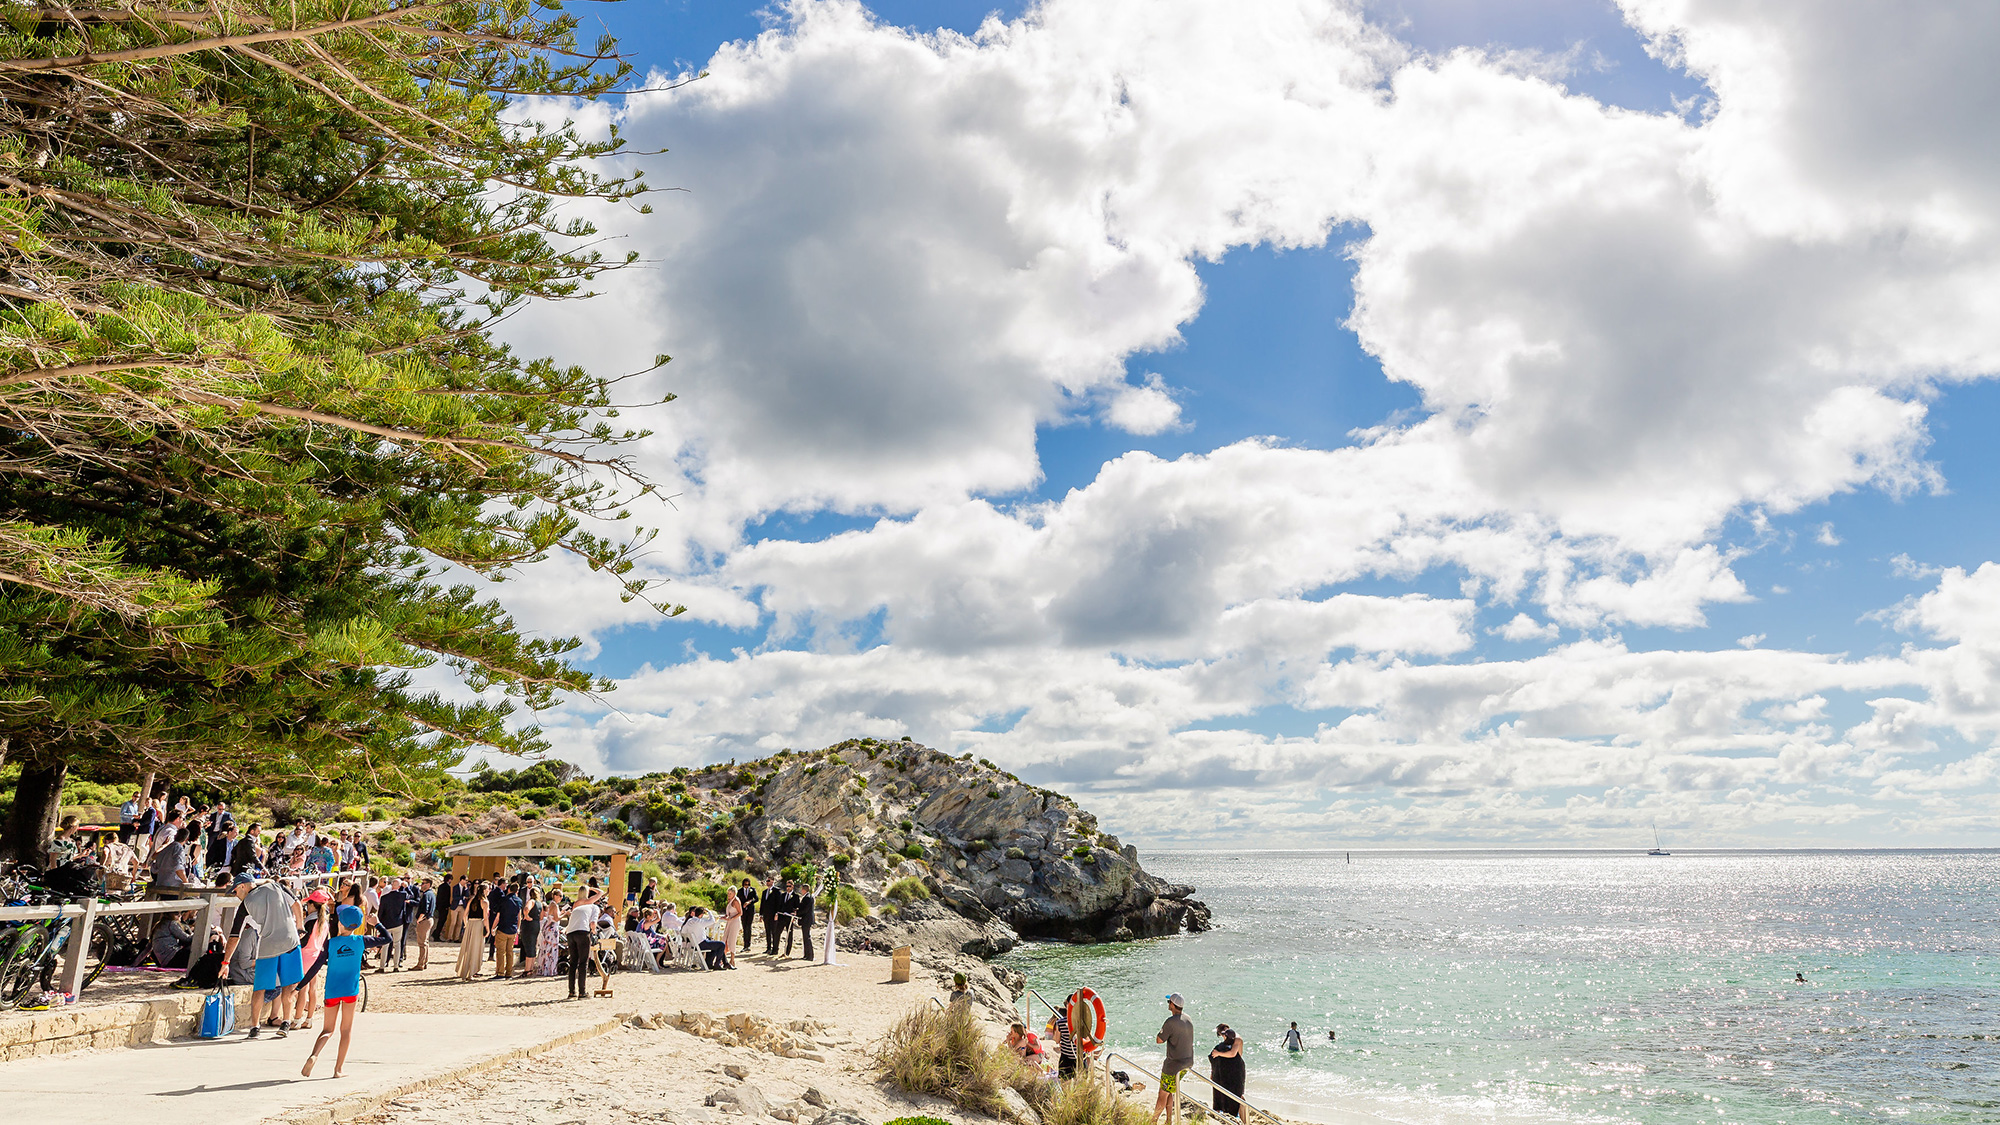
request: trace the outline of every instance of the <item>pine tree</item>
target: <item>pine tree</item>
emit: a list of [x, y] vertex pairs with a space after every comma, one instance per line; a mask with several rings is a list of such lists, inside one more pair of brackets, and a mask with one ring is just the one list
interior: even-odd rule
[[[565, 692], [607, 689], [563, 660], [575, 641], [529, 638], [466, 580], [503, 577], [553, 552], [571, 552], [622, 583], [625, 598], [649, 596], [629, 571], [646, 533], [611, 537], [588, 530], [651, 491], [617, 450], [642, 433], [617, 428], [613, 378], [517, 357], [490, 335], [495, 321], [526, 300], [575, 298], [608, 261], [583, 246], [592, 228], [558, 214], [563, 199], [635, 200], [645, 183], [590, 170], [622, 144], [508, 119], [520, 99], [603, 97], [630, 73], [607, 40], [585, 50], [556, 3], [138, 2], [121, 9], [10, 6], [0, 44], [0, 738], [24, 769], [0, 853], [30, 854], [51, 827], [65, 769], [335, 791], [421, 790], [474, 744], [527, 754], [546, 748], [538, 730], [509, 716], [550, 706]], [[455, 697], [417, 686], [411, 675], [435, 666], [456, 674]]]

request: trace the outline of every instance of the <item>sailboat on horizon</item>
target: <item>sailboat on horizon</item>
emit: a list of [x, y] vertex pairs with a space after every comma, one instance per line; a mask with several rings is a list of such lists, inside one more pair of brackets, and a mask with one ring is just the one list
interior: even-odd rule
[[1655, 821], [1652, 826], [1655, 837], [1655, 844], [1646, 854], [1650, 856], [1670, 856], [1673, 854], [1663, 848], [1657, 827], [1657, 823]]

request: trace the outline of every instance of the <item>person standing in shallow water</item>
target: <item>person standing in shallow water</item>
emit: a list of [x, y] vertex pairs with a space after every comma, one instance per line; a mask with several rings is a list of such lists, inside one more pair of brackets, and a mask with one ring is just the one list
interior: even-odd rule
[[1287, 1051], [1296, 1053], [1303, 1051], [1302, 1037], [1296, 1021], [1292, 1021], [1284, 1036], [1283, 1045]]
[[1165, 1045], [1165, 1056], [1162, 1064], [1160, 1086], [1152, 1119], [1156, 1122], [1169, 1111], [1177, 1097], [1180, 1075], [1193, 1067], [1193, 1025], [1184, 1013], [1184, 998], [1174, 992], [1166, 997], [1170, 1012], [1156, 1038], [1156, 1043]]

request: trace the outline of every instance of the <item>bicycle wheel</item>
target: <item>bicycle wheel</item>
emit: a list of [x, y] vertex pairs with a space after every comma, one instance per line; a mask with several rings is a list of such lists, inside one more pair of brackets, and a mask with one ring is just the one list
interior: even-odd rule
[[359, 981], [360, 987], [357, 1004], [360, 1011], [365, 1012], [367, 1008], [369, 989], [366, 973], [363, 973]]
[[97, 980], [114, 958], [127, 948], [131, 938], [114, 922], [100, 923], [93, 932], [86, 953], [86, 970], [78, 989], [79, 994]]
[[18, 1003], [39, 981], [42, 974], [42, 963], [49, 946], [51, 935], [46, 927], [38, 925], [24, 929], [18, 934], [4, 964], [0, 964], [0, 1005], [12, 1006]]

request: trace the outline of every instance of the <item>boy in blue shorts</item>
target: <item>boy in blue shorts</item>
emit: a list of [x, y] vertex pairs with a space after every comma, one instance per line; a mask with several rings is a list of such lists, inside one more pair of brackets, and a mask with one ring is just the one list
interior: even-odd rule
[[310, 1077], [318, 1056], [332, 1034], [338, 1013], [340, 1037], [333, 1078], [341, 1078], [351, 1038], [360, 985], [360, 977], [365, 950], [369, 947], [389, 944], [386, 936], [363, 936], [364, 915], [359, 907], [344, 904], [337, 911], [338, 933], [328, 939], [322, 956], [326, 967], [324, 1025], [302, 1070], [302, 1076]]

